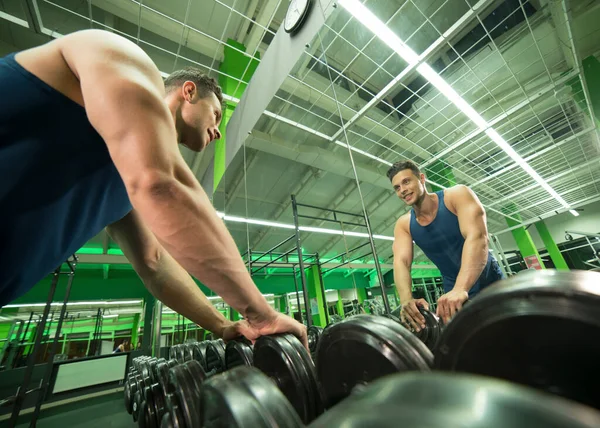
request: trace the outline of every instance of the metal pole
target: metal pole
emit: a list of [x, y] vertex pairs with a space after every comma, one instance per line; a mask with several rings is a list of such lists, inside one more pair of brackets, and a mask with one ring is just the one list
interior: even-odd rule
[[53, 367], [53, 359], [56, 352], [58, 341], [66, 311], [68, 301], [74, 276], [74, 270], [67, 274], [69, 276], [64, 298], [59, 317], [54, 338], [49, 356], [49, 360], [46, 365], [46, 369], [41, 385], [35, 409], [31, 420], [30, 427], [35, 427], [35, 425], [40, 413], [42, 402], [44, 401], [46, 394]]
[[288, 242], [296, 236], [292, 235], [274, 246], [272, 248], [265, 252], [255, 260], [255, 262], [259, 260], [265, 256], [265, 255], [270, 254], [270, 253], [284, 244]]
[[296, 202], [295, 195], [291, 195], [292, 204], [294, 221], [295, 226], [296, 244], [297, 249], [299, 258], [299, 263], [301, 279], [301, 283], [303, 291], [303, 295], [307, 320], [306, 326], [308, 327], [312, 326], [312, 318], [310, 310], [309, 298], [307, 290], [306, 282], [306, 278], [304, 268], [304, 264], [301, 245], [298, 218], [298, 212]]
[[[296, 269], [297, 268], [293, 267], [293, 274], [294, 282], [296, 293], [297, 305], [301, 323], [303, 322], [301, 305], [300, 302], [299, 293], [296, 276]], [[308, 318], [309, 314], [307, 314]]]
[[250, 248], [248, 251], [248, 267], [250, 274], [251, 278], [252, 276], [252, 251]]
[[385, 310], [388, 315], [391, 313], [390, 307], [387, 295], [385, 288], [384, 281], [375, 246], [372, 233], [370, 222], [365, 208], [364, 213], [364, 217], [367, 228], [369, 240], [373, 255], [378, 278]]
[[41, 345], [42, 336], [44, 331], [45, 323], [47, 319], [54, 296], [56, 288], [59, 279], [60, 265], [54, 272], [46, 304], [42, 318], [38, 324], [34, 347], [28, 358], [27, 368], [26, 368], [23, 381], [21, 385], [17, 390], [9, 424], [12, 427], [16, 426], [19, 414], [32, 376], [34, 367]]
[[321, 266], [318, 251], [316, 254], [316, 258], [317, 262], [316, 264], [319, 278], [321, 291], [323, 302], [323, 306], [325, 311], [326, 325], [330, 324], [329, 323], [329, 319], [328, 308], [324, 286], [323, 278], [321, 270]]
[[[4, 349], [5, 349], [7, 354], [6, 359], [6, 369], [13, 368], [13, 364], [14, 356], [17, 354], [20, 346], [19, 342], [23, 329], [24, 321], [16, 321], [19, 325], [15, 338], [15, 342], [11, 342], [12, 334], [9, 334], [7, 344]], [[13, 329], [10, 330], [14, 331], [14, 327]], [[13, 323], [13, 328], [15, 324]]]
[[[152, 352], [152, 356], [158, 358], [160, 355], [160, 342], [161, 338], [162, 318], [162, 313], [163, 303], [157, 299], [155, 306], [155, 313], [153, 326], [154, 332], [154, 347]], [[185, 335], [184, 338], [185, 341]]]

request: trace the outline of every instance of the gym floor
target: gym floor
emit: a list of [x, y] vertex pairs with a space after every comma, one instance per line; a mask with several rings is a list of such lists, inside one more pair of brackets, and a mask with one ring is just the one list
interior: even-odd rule
[[[123, 396], [122, 392], [73, 403], [44, 410], [40, 416], [37, 423], [37, 428], [124, 428], [137, 427], [137, 423], [133, 422], [132, 417], [126, 411], [123, 404]], [[16, 428], [25, 428], [29, 427], [29, 421], [30, 414], [23, 414], [19, 419], [19, 423]]]

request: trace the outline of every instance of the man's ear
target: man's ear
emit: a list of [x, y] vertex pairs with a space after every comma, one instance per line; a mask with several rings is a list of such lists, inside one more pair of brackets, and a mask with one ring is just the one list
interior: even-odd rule
[[420, 175], [420, 180], [423, 185], [425, 185], [426, 179], [425, 175], [426, 174], [422, 173]]
[[191, 103], [193, 100], [195, 96], [197, 89], [195, 83], [191, 81], [185, 81], [182, 87], [183, 96], [185, 100]]

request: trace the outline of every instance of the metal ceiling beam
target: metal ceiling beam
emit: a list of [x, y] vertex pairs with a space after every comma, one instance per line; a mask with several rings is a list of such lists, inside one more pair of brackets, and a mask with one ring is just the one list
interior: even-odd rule
[[27, 16], [27, 20], [29, 27], [37, 33], [42, 34], [43, 25], [41, 16], [38, 5], [36, 0], [25, 0], [23, 3], [23, 10]]
[[423, 53], [419, 55], [418, 62], [412, 65], [408, 65], [402, 72], [391, 81], [373, 98], [334, 134], [330, 140], [334, 141], [339, 138], [342, 133], [350, 127], [371, 108], [375, 106], [391, 92], [393, 91], [413, 73], [420, 64], [426, 62], [439, 52], [440, 49], [464, 27], [472, 20], [476, 17], [478, 13], [494, 2], [494, 0], [480, 0], [474, 6], [443, 34], [430, 45]]
[[[503, 234], [518, 228], [529, 225], [556, 215], [564, 213], [568, 211], [565, 207], [548, 213], [526, 221], [519, 224], [502, 230], [494, 233], [494, 235], [498, 235]], [[571, 204], [571, 208], [575, 209], [600, 201], [600, 195], [594, 195], [578, 201]]]
[[[245, 40], [247, 36], [248, 29], [251, 22], [249, 19], [243, 19], [243, 21], [239, 28], [237, 33], [236, 40], [241, 42], [242, 44], [246, 45]], [[252, 18], [255, 14], [257, 10], [259, 4], [259, 0], [251, 0], [248, 4], [244, 15], [247, 17]]]
[[[297, 181], [296, 185], [290, 190], [289, 194], [300, 195], [304, 189], [306, 191], [313, 182], [322, 177], [322, 171], [316, 168], [309, 166], [305, 171], [301, 179]], [[268, 217], [268, 221], [273, 221], [275, 222], [290, 208], [291, 200], [288, 194], [280, 203], [278, 208]], [[260, 230], [251, 238], [250, 249], [256, 249], [267, 235], [271, 228], [264, 227], [264, 229]]]
[[[312, 7], [312, 11], [306, 19], [302, 27], [293, 36], [288, 33], [280, 26], [268, 49], [260, 62], [227, 124], [227, 136], [225, 168], [227, 168], [253, 129], [271, 101], [287, 78], [300, 57], [304, 54], [306, 44], [310, 43], [334, 8], [333, 0], [316, 0]], [[212, 194], [213, 190], [205, 188], [208, 194]]]
[[[577, 164], [576, 166], [577, 170], [572, 169], [570, 168], [560, 173], [546, 179], [544, 180], [549, 183], [570, 174], [574, 174], [578, 171], [591, 166], [595, 166], [600, 167], [600, 159], [596, 158], [582, 164]], [[540, 187], [539, 183], [537, 183], [521, 188], [521, 189], [498, 200], [491, 202], [488, 206], [493, 206], [509, 201], [515, 197], [534, 189]]]
[[[563, 86], [569, 80], [578, 75], [577, 71], [571, 71], [554, 82], [543, 87], [527, 98], [504, 112], [489, 122], [489, 126], [493, 127], [503, 120], [508, 118], [525, 107], [529, 106], [533, 102], [552, 91], [553, 92], [558, 88]], [[422, 166], [423, 168], [428, 166], [450, 153], [454, 151], [464, 144], [485, 132], [481, 129], [477, 129], [446, 148], [426, 161]]]
[[[552, 141], [546, 148], [536, 151], [523, 159], [528, 162], [548, 152], [559, 148], [566, 144], [567, 144], [576, 139], [581, 137], [590, 132], [595, 130], [594, 126], [583, 130], [569, 137], [556, 141]], [[514, 162], [510, 164], [503, 166], [501, 169], [470, 185], [470, 187], [475, 187], [509, 171], [518, 167], [518, 165]]]
[[259, 152], [255, 150], [250, 150], [250, 153], [246, 157], [246, 165], [242, 168], [240, 168], [237, 174], [230, 182], [233, 186], [233, 188], [227, 189], [228, 180], [226, 175], [221, 181], [226, 197], [224, 207], [224, 212], [226, 213], [230, 211], [231, 206], [236, 199], [238, 193], [243, 186], [245, 178], [249, 171], [259, 158], [258, 154]]
[[250, 32], [244, 41], [248, 52], [254, 53], [259, 47], [264, 35], [265, 30], [260, 26], [266, 27], [270, 24], [271, 20], [275, 13], [281, 2], [280, 0], [278, 1], [270, 0], [272, 1], [262, 2], [256, 21], [259, 25], [254, 24]]

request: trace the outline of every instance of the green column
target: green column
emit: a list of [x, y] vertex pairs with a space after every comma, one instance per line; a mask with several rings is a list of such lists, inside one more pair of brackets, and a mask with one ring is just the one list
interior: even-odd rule
[[311, 313], [314, 307], [314, 303], [316, 300], [317, 313], [313, 313], [312, 316], [313, 324], [322, 327], [326, 326], [326, 316], [323, 304], [323, 300], [322, 285], [319, 277], [318, 266], [314, 265], [307, 269], [307, 288], [311, 304]]
[[[224, 48], [224, 58], [218, 70], [228, 75], [219, 74], [219, 83], [224, 93], [235, 98], [240, 99], [246, 87], [258, 65], [260, 56], [256, 54], [256, 59], [250, 58], [242, 53], [246, 51], [246, 47], [242, 44], [229, 38]], [[226, 130], [227, 124], [235, 108], [235, 104], [231, 102], [227, 101], [223, 107], [223, 117], [219, 129], [222, 135], [222, 139], [215, 141], [214, 176], [214, 188], [216, 189], [225, 171], [226, 163]]]
[[[589, 93], [593, 111], [596, 118], [596, 126], [600, 126], [600, 61], [594, 56], [592, 55], [582, 60], [582, 69]], [[583, 112], [589, 116], [589, 113], [582, 86], [578, 76], [568, 81], [567, 85], [571, 86], [573, 97]]]
[[138, 313], [134, 315], [132, 327], [131, 338], [131, 345], [132, 349], [137, 349], [138, 335], [138, 334], [140, 315], [139, 313]]
[[357, 288], [356, 291], [358, 303], [361, 303], [368, 298], [367, 297], [366, 289], [362, 288]]
[[536, 228], [557, 270], [570, 270], [563, 256], [554, 240], [551, 235], [544, 221], [542, 221], [535, 223]]
[[[511, 232], [517, 244], [519, 250], [523, 258], [527, 261], [528, 258], [537, 257], [541, 269], [545, 269], [544, 265], [529, 232], [522, 226], [512, 229]], [[512, 202], [501, 210], [506, 214], [508, 214], [512, 217], [520, 220], [520, 216], [516, 211], [516, 205], [515, 206]], [[521, 221], [516, 221], [510, 218], [505, 217], [508, 226], [513, 227], [521, 224]]]
[[143, 300], [145, 305], [145, 309], [143, 321], [143, 332], [142, 345], [141, 350], [147, 355], [151, 355], [152, 351], [152, 336], [153, 314], [154, 309], [156, 302], [155, 297], [149, 293], [147, 293]]
[[286, 295], [278, 295], [280, 296], [276, 296], [277, 302], [278, 300], [278, 306], [277, 306], [280, 313], [282, 313], [286, 314], [287, 312], [287, 306]]
[[240, 314], [237, 311], [230, 307], [229, 310], [229, 319], [234, 322], [239, 321], [241, 318]]
[[343, 318], [345, 318], [344, 313], [343, 302], [340, 291], [338, 289], [338, 299], [336, 307], [337, 309], [338, 315], [339, 315]]
[[[456, 185], [456, 179], [454, 175], [452, 167], [446, 162], [440, 159], [441, 160], [437, 160], [425, 170], [426, 177], [431, 180], [445, 187], [451, 187]], [[442, 189], [442, 188], [432, 184], [430, 186], [432, 192], [435, 192]]]

